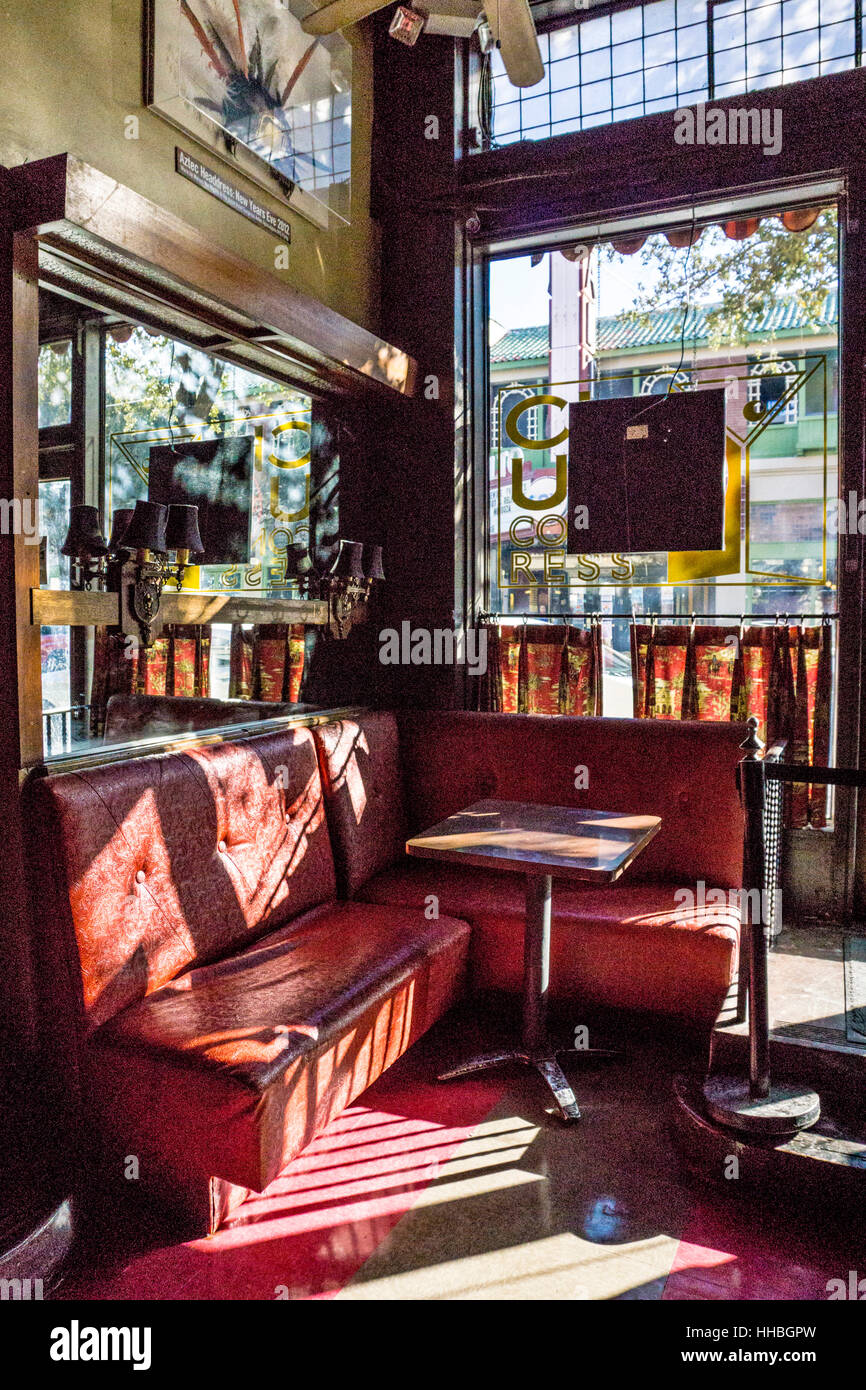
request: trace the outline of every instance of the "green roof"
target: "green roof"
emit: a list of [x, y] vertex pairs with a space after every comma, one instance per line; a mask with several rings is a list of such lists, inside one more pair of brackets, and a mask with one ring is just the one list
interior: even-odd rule
[[[598, 318], [597, 345], [599, 351], [616, 351], [634, 348], [656, 348], [679, 342], [683, 332], [683, 314], [681, 309], [651, 312], [645, 321], [636, 321], [629, 313]], [[545, 325], [509, 329], [491, 345], [491, 364], [532, 361], [546, 358], [549, 350], [549, 327]], [[793, 298], [784, 298], [775, 303], [760, 317], [756, 316], [747, 322], [747, 332], [757, 338], [806, 328], [810, 321], [799, 302]], [[691, 309], [687, 316], [685, 335], [688, 344], [709, 340], [706, 318], [708, 309], [716, 306], [703, 306]], [[837, 292], [828, 295], [818, 320], [819, 326], [834, 327], [837, 321]]]
[[491, 362], [508, 361], [526, 361], [547, 358], [549, 350], [549, 325], [535, 327], [514, 328], [506, 331], [491, 347]]

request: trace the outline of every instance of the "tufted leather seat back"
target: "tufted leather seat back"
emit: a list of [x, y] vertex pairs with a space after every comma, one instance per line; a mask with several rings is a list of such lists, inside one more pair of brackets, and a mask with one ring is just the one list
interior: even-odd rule
[[490, 798], [661, 816], [662, 829], [628, 872], [629, 880], [664, 879], [686, 885], [697, 880], [729, 886], [741, 885], [744, 825], [735, 774], [747, 730], [745, 724], [464, 712], [404, 712], [400, 714], [400, 743], [405, 779], [409, 833], [416, 833], [477, 800]]
[[315, 728], [328, 818], [341, 894], [351, 898], [368, 879], [403, 856], [406, 837], [398, 730], [395, 715], [378, 711], [350, 720], [341, 720]]
[[[335, 895], [335, 878], [314, 744], [308, 729], [298, 729], [38, 779], [30, 788], [36, 837], [30, 853], [36, 898], [34, 926], [57, 938], [48, 957], [58, 988], [65, 983], [78, 996], [79, 1032], [90, 1030], [165, 984], [193, 963], [212, 960]], [[64, 961], [67, 980], [55, 978]]]

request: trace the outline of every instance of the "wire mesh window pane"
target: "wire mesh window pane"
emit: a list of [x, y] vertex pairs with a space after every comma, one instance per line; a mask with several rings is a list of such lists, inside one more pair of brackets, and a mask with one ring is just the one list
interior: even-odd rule
[[707, 43], [706, 26], [704, 24], [689, 26], [679, 30], [677, 34], [676, 46], [677, 56], [680, 60], [696, 57], [705, 57]]
[[660, 0], [660, 2], [646, 6], [644, 28], [645, 35], [654, 34], [676, 28], [676, 14], [674, 0]]
[[592, 51], [582, 56], [580, 67], [583, 84], [610, 77], [611, 73], [611, 53], [609, 48]]
[[[494, 101], [494, 141], [503, 144], [522, 138], [541, 139], [609, 121], [617, 121], [849, 69], [858, 65], [858, 0], [651, 0], [608, 15], [589, 17], [539, 37], [546, 77], [536, 88], [519, 90], [511, 86], [497, 49], [491, 55]], [[541, 116], [539, 100], [549, 101], [547, 111]]]
[[633, 41], [614, 46], [612, 54], [612, 69], [615, 75], [642, 71], [643, 65], [643, 49], [640, 41]]

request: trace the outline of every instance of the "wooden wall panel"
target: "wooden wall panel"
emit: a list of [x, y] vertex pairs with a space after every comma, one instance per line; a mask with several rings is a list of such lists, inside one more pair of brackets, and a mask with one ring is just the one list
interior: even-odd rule
[[[19, 687], [26, 667], [34, 659], [33, 640], [26, 639], [19, 650], [17, 631], [21, 595], [15, 595], [16, 551], [22, 548], [23, 540], [0, 529], [0, 798], [0, 824], [4, 830], [0, 864], [0, 1068], [9, 1069], [28, 1055], [34, 1041], [30, 943], [19, 805]], [[12, 501], [19, 493], [24, 452], [35, 447], [36, 314], [34, 310], [32, 340], [16, 341], [16, 327], [21, 328], [21, 314], [33, 306], [37, 288], [15, 264], [14, 238], [9, 227], [0, 225], [0, 498]], [[23, 354], [32, 351], [31, 388], [34, 405], [32, 428], [13, 415], [13, 380], [23, 371]], [[21, 562], [38, 577], [38, 546], [29, 546]], [[0, 207], [8, 208], [6, 170], [0, 170]], [[38, 671], [39, 629], [27, 629], [35, 634], [35, 656]], [[29, 592], [22, 597], [29, 607]]]

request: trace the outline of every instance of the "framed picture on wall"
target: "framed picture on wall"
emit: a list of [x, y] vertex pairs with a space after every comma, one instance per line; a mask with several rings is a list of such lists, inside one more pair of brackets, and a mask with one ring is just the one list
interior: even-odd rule
[[306, 217], [325, 227], [331, 214], [349, 222], [351, 155], [351, 47], [340, 33], [318, 39], [302, 33], [301, 19], [315, 7], [305, 0], [149, 0], [145, 101], [153, 110]]

